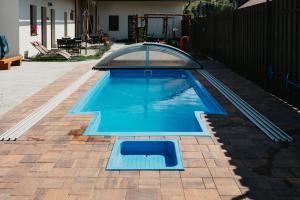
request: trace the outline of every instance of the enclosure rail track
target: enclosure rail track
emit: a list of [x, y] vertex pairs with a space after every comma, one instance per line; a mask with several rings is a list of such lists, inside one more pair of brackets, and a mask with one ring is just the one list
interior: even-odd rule
[[204, 77], [221, 93], [237, 108], [252, 122], [266, 135], [271, 139], [276, 142], [290, 142], [294, 139], [286, 133], [263, 115], [242, 99], [225, 85], [220, 81], [208, 72], [205, 70], [196, 70]]
[[94, 71], [90, 70], [58, 94], [52, 98], [47, 102], [41, 106], [39, 107], [29, 115], [14, 126], [1, 135], [0, 136], [0, 140], [5, 141], [15, 140], [21, 136], [38, 122], [56, 107], [66, 99], [82, 85], [93, 76], [96, 72], [97, 71]]

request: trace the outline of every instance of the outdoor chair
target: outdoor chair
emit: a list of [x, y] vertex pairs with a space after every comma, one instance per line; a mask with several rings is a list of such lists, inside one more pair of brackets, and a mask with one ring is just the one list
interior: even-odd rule
[[70, 40], [65, 40], [67, 41], [66, 48], [68, 52], [79, 54], [80, 52], [80, 47], [76, 41], [75, 39], [68, 39]]
[[65, 49], [66, 48], [66, 44], [65, 40], [61, 39], [57, 39], [57, 45], [58, 49]]
[[39, 55], [42, 56], [50, 56], [59, 55], [67, 59], [68, 61], [71, 57], [71, 54], [67, 53], [69, 52], [58, 50], [50, 50], [48, 49], [43, 45], [39, 42], [35, 41], [37, 42], [31, 42], [32, 45], [39, 51]]

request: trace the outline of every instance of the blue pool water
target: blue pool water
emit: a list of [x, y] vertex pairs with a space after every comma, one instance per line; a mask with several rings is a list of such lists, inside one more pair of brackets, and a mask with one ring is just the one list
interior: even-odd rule
[[153, 70], [149, 71], [139, 70], [112, 70], [106, 73], [105, 77], [98, 82], [89, 93], [84, 96], [72, 110], [71, 113], [75, 114], [84, 113], [94, 113], [96, 116], [86, 132], [85, 135], [169, 135], [204, 135], [208, 133], [200, 117], [200, 113], [227, 114], [218, 103], [209, 93], [193, 76], [189, 71], [181, 70]]

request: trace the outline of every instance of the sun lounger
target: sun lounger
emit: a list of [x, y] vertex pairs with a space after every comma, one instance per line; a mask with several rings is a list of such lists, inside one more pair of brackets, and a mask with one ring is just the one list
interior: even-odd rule
[[59, 55], [67, 59], [68, 61], [71, 57], [71, 53], [70, 55], [69, 53], [65, 51], [55, 50], [49, 50], [43, 45], [39, 42], [31, 42], [32, 45], [38, 50], [40, 55], [43, 56]]

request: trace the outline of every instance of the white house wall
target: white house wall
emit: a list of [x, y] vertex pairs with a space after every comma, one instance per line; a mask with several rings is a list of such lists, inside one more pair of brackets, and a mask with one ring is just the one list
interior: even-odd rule
[[[145, 14], [157, 13], [176, 14], [182, 14], [184, 7], [184, 3], [179, 1], [169, 1], [165, 2], [153, 1], [143, 1], [139, 2], [135, 1], [128, 1], [124, 2], [116, 1], [109, 2], [105, 1], [106, 2], [98, 2], [98, 10], [100, 17], [100, 29], [102, 29], [104, 33], [109, 33], [110, 37], [119, 40], [128, 38], [128, 15], [135, 15], [137, 14], [141, 16]], [[148, 30], [148, 34], [153, 34], [153, 37], [160, 38], [164, 38], [163, 29], [163, 19], [149, 19]], [[177, 37], [181, 35], [181, 23], [182, 17], [176, 17], [173, 19], [169, 19], [169, 30], [172, 30], [172, 28], [177, 28], [179, 32], [176, 32]], [[109, 15], [119, 15], [119, 31], [109, 31]]]
[[10, 51], [8, 55], [9, 56], [14, 56], [18, 54], [19, 54], [19, 41], [18, 20], [19, 17], [18, 12], [19, 4], [18, 0], [0, 0], [0, 35], [4, 35], [7, 39], [9, 44]]
[[[29, 42], [37, 41], [42, 42], [41, 19], [41, 7], [47, 7], [47, 16], [49, 20], [47, 20], [47, 48], [51, 49], [51, 14], [50, 10], [54, 8], [55, 12], [56, 24], [55, 31], [56, 39], [64, 37], [64, 12], [68, 12], [68, 36], [73, 37], [75, 36], [75, 21], [70, 21], [70, 14], [73, 9], [74, 13], [74, 20], [75, 18], [75, 1], [73, 0], [18, 0], [20, 5], [19, 8], [19, 31], [20, 35], [19, 42], [19, 52], [22, 56], [27, 50], [30, 56], [36, 55], [38, 52]], [[37, 6], [37, 12], [38, 36], [31, 36], [30, 29], [30, 5], [34, 5]], [[48, 6], [48, 2], [51, 2], [53, 6]], [[16, 1], [14, 0], [8, 0], [11, 1]]]

